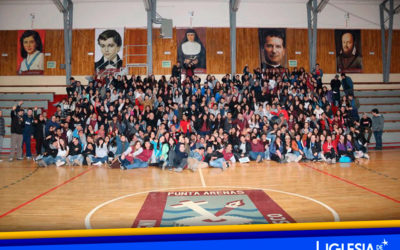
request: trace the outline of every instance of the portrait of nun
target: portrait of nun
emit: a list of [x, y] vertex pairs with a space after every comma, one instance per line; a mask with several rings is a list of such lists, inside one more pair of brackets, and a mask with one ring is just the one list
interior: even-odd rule
[[185, 35], [182, 41], [178, 47], [178, 60], [185, 68], [189, 67], [193, 70], [197, 68], [206, 69], [206, 51], [204, 46], [200, 40], [195, 30], [189, 28], [185, 33]]

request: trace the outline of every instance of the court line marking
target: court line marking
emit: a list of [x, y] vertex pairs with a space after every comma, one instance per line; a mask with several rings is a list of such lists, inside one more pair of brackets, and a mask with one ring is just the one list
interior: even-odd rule
[[305, 166], [314, 170], [321, 173], [337, 179], [341, 181], [352, 185], [365, 190], [369, 192], [373, 193], [380, 196], [393, 201], [397, 203], [400, 203], [400, 200], [398, 200], [389, 196], [378, 192], [366, 187], [360, 185], [353, 182], [340, 177], [329, 173], [314, 167], [307, 164], [303, 164], [303, 166]]
[[16, 207], [0, 215], [0, 219], [6, 216], [27, 205], [44, 196], [53, 191], [70, 182], [76, 179], [90, 171], [94, 169], [95, 168], [90, 168], [86, 170], [75, 176], [56, 186], [50, 189], [43, 193], [42, 193], [28, 201], [23, 203]]
[[[268, 190], [266, 191], [281, 193], [294, 196], [308, 200], [316, 203], [327, 209], [331, 213], [333, 217], [335, 222], [339, 222], [340, 220], [339, 214], [332, 208], [326, 204], [313, 198], [299, 194], [278, 190], [266, 188], [252, 187], [225, 186], [208, 186], [208, 188], [216, 188], [239, 189], [255, 189]], [[184, 189], [203, 188], [198, 186], [192, 187], [180, 187], [168, 188], [153, 190], [139, 192], [131, 194], [124, 195], [110, 200], [102, 203], [97, 206], [88, 213], [85, 218], [84, 222], [87, 229], [93, 229], [90, 221], [93, 214], [103, 207], [109, 204], [122, 199], [129, 197], [147, 193], [152, 192], [157, 192], [176, 189]]]
[[396, 177], [393, 177], [389, 175], [375, 170], [370, 168], [366, 167], [363, 165], [359, 163], [356, 163], [356, 165], [362, 168], [363, 168], [363, 169], [383, 177], [388, 178], [395, 181], [399, 181], [400, 180]]
[[7, 185], [2, 185], [4, 186], [0, 187], [0, 191], [2, 190], [10, 187], [17, 184], [17, 183], [21, 183], [20, 182], [25, 180], [32, 176], [37, 170], [38, 172], [39, 167], [36, 167], [35, 169], [23, 177]]
[[202, 170], [203, 169], [199, 168], [200, 179], [203, 187], [207, 187], [206, 186], [205, 180], [203, 176]]

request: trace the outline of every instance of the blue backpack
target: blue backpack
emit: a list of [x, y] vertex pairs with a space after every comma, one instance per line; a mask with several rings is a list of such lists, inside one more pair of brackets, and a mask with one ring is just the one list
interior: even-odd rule
[[341, 156], [339, 160], [339, 163], [351, 163], [352, 162], [350, 157], [346, 156]]

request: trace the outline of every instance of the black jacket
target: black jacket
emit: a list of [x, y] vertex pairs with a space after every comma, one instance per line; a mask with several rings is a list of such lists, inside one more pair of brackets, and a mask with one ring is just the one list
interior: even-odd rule
[[69, 145], [69, 155], [77, 155], [81, 154], [82, 150], [82, 147], [80, 143], [77, 144], [79, 145], [75, 145], [72, 141]]
[[11, 120], [12, 118], [11, 127], [11, 133], [16, 134], [23, 134], [24, 126], [24, 121], [23, 117], [18, 116], [18, 113], [20, 109], [19, 105], [16, 110], [12, 110], [11, 113]]
[[4, 136], [5, 134], [5, 122], [4, 117], [0, 117], [0, 136]]
[[43, 121], [38, 120], [37, 122], [33, 122], [33, 129], [34, 133], [33, 134], [35, 139], [43, 139], [44, 137], [45, 123], [44, 119]]

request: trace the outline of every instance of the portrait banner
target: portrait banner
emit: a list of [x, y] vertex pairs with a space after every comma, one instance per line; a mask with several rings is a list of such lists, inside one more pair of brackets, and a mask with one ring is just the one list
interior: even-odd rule
[[259, 28], [259, 39], [261, 66], [263, 68], [270, 69], [275, 68], [282, 69], [286, 67], [286, 29], [282, 28]]
[[361, 48], [362, 50], [361, 43], [361, 30], [335, 30], [336, 59], [337, 68], [337, 72], [342, 73], [362, 73], [362, 59]]
[[44, 71], [44, 56], [45, 34], [45, 30], [18, 30], [17, 53], [17, 74], [22, 75], [42, 75]]
[[182, 66], [182, 72], [188, 76], [192, 76], [194, 74], [204, 74], [207, 72], [206, 69], [206, 28], [183, 28], [181, 29], [177, 29], [176, 35], [177, 39], [177, 48], [178, 62], [180, 62]]
[[124, 28], [115, 28], [111, 29], [95, 29], [95, 70], [97, 75], [105, 73], [111, 73], [119, 72], [123, 65], [123, 56], [124, 48], [123, 50], [124, 40]]

